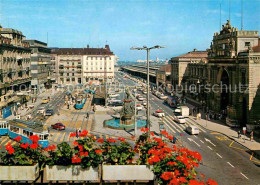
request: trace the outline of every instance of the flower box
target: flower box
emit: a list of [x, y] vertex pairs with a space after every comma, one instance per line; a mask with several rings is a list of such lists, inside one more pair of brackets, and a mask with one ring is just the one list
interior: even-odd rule
[[154, 180], [154, 174], [148, 166], [144, 165], [103, 165], [102, 168], [102, 179], [105, 181], [124, 180]]
[[92, 167], [84, 169], [79, 165], [64, 166], [60, 165], [48, 166], [47, 164], [46, 169], [46, 177], [48, 181], [72, 181], [97, 181], [100, 179], [98, 171], [98, 168], [92, 168]]
[[35, 181], [39, 176], [39, 166], [40, 165], [36, 164], [32, 166], [0, 166], [0, 180], [5, 181], [13, 181], [17, 180], [22, 181]]

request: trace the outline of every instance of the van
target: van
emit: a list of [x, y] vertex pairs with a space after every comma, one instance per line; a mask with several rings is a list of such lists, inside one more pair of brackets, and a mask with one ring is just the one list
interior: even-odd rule
[[187, 129], [186, 130], [189, 134], [193, 135], [197, 134], [198, 136], [199, 132], [199, 129], [195, 126], [189, 126], [185, 128]]

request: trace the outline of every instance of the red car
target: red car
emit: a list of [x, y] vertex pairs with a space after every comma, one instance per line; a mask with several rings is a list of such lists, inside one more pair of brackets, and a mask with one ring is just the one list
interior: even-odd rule
[[61, 130], [65, 130], [65, 125], [64, 125], [61, 123], [57, 123], [50, 126], [54, 129]]

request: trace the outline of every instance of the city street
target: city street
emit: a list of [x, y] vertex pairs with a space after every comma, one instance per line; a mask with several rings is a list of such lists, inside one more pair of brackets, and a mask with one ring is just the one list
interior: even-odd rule
[[[165, 114], [164, 122], [167, 128], [167, 131], [182, 141], [184, 146], [192, 150], [197, 151], [202, 155], [202, 163], [198, 171], [203, 174], [207, 176], [217, 180], [221, 184], [229, 184], [240, 185], [249, 184], [247, 185], [255, 184], [259, 184], [260, 174], [260, 170], [258, 166], [250, 160], [251, 153], [246, 153], [247, 149], [241, 145], [233, 141], [227, 137], [221, 134], [209, 131], [205, 128], [201, 126], [196, 122], [192, 116], [187, 119], [185, 124], [179, 124], [174, 121], [172, 116], [174, 110], [164, 103], [164, 101], [159, 99], [155, 96], [150, 93], [150, 97], [151, 113], [158, 109], [164, 110]], [[200, 135], [189, 135], [185, 130], [188, 125], [194, 125], [198, 127], [200, 131]], [[120, 79], [125, 85], [132, 86], [137, 84], [127, 78], [123, 78], [121, 75], [117, 74], [116, 77]], [[152, 122], [151, 124], [159, 124], [160, 118], [157, 123]]]

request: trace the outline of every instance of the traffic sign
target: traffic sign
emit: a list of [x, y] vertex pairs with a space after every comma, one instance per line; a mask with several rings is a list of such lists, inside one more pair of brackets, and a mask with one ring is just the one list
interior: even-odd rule
[[245, 135], [246, 131], [246, 127], [243, 127], [243, 132]]

